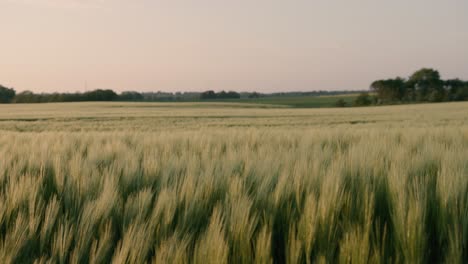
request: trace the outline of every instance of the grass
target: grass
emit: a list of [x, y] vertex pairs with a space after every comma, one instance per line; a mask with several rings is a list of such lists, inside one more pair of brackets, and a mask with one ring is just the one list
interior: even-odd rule
[[79, 103], [15, 106], [0, 106], [0, 258], [5, 263], [302, 263], [328, 262], [425, 263], [464, 263], [468, 260], [468, 103], [460, 103], [339, 109], [273, 109], [232, 107], [218, 104], [176, 108], [160, 104], [103, 103]]
[[271, 105], [280, 106], [284, 106], [296, 108], [318, 108], [335, 107], [337, 101], [341, 99], [345, 101], [348, 106], [352, 106], [354, 101], [359, 94], [343, 94], [345, 95], [321, 96], [274, 96], [257, 98], [245, 99], [238, 99], [226, 100], [226, 102], [237, 102], [257, 104]]

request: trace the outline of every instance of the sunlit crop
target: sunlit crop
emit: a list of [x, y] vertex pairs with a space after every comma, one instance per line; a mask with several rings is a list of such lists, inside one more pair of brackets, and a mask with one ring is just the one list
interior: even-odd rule
[[323, 262], [366, 263], [395, 262], [418, 263], [436, 262], [459, 263], [468, 262], [468, 103], [460, 103], [342, 109], [286, 109], [223, 104], [168, 104], [85, 103], [81, 104], [12, 105], [0, 107], [0, 258], [3, 263], [89, 263], [308, 263]]

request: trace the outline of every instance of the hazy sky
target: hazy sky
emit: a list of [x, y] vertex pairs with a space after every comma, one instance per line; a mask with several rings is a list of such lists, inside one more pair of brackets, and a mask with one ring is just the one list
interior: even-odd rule
[[36, 92], [73, 91], [100, 88], [110, 88], [119, 91], [129, 90], [148, 91], [195, 91], [208, 90], [267, 91], [367, 89], [372, 80], [400, 75], [404, 77], [422, 67], [438, 68], [444, 78], [458, 77], [468, 79], [468, 0], [243, 0], [0, 0], [0, 84], [20, 90], [31, 90]]

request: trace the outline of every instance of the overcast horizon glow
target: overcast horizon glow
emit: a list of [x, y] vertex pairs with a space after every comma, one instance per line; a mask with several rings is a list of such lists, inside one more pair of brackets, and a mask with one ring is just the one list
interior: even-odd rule
[[0, 45], [0, 84], [20, 91], [29, 90], [36, 92], [71, 92], [98, 89], [149, 91], [186, 91], [225, 90], [269, 92], [284, 91], [338, 90], [365, 90], [373, 80], [398, 76], [405, 77], [424, 66], [438, 69], [444, 79], [455, 78], [468, 79], [468, 0], [396, 0], [392, 1], [374, 0], [351, 1], [347, 0], [238, 0], [234, 1], [190, 0], [151, 1], [147, 0], [0, 0], [0, 30], [2, 41]]

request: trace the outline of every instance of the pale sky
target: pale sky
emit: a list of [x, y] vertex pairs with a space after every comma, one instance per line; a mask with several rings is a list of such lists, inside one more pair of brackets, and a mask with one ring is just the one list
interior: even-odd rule
[[348, 90], [367, 89], [372, 80], [398, 76], [406, 77], [421, 67], [432, 67], [439, 70], [443, 78], [459, 77], [468, 80], [468, 0], [232, 0], [0, 0], [0, 84], [22, 91], [29, 90], [36, 92], [69, 92], [105, 88], [121, 91], [129, 90], [146, 91], [201, 91], [210, 89], [245, 91]]

